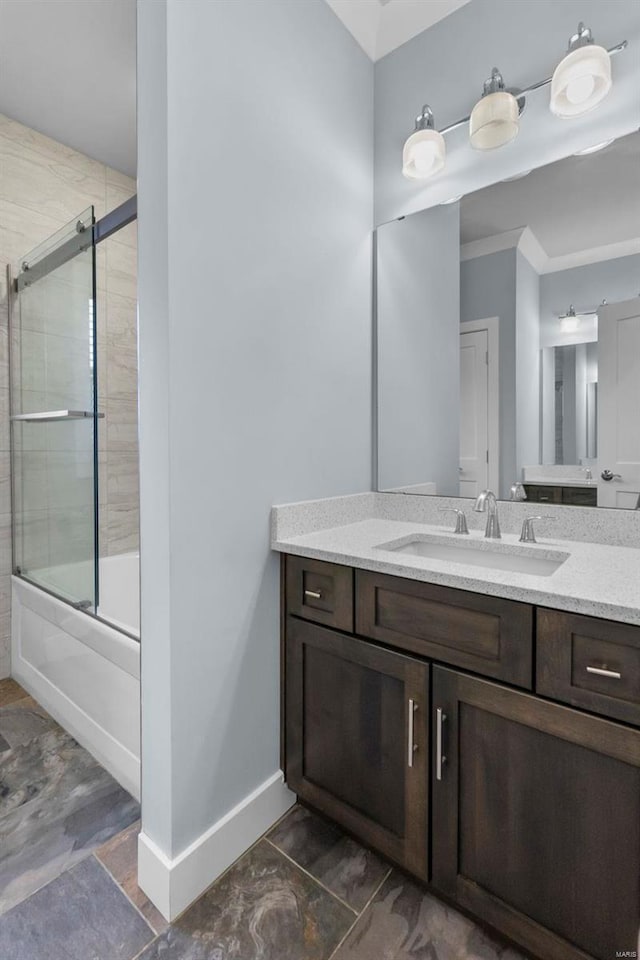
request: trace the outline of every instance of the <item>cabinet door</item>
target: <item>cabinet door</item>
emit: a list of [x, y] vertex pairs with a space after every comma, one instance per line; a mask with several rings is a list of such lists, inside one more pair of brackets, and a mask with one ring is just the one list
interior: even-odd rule
[[428, 849], [428, 695], [429, 665], [419, 661], [313, 624], [290, 618], [287, 622], [286, 655], [286, 701], [287, 783], [299, 796], [417, 876], [427, 879]]
[[640, 914], [640, 731], [439, 667], [433, 668], [433, 716], [447, 716], [434, 731], [432, 878], [434, 886], [544, 960], [605, 960], [637, 951]]

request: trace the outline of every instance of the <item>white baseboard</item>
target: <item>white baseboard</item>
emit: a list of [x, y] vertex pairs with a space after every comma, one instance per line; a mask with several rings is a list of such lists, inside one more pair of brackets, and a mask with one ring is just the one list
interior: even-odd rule
[[193, 902], [284, 814], [295, 802], [295, 795], [285, 786], [282, 773], [278, 771], [232, 809], [176, 857], [172, 859], [166, 856], [144, 832], [144, 821], [138, 844], [138, 884], [166, 919], [172, 922]]

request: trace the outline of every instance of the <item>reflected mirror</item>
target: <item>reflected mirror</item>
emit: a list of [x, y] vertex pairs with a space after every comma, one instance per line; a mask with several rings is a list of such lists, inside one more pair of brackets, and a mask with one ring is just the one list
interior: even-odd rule
[[501, 499], [520, 498], [522, 482], [529, 501], [640, 508], [640, 133], [636, 133], [380, 227], [377, 232], [377, 354], [378, 490], [471, 498], [487, 487]]

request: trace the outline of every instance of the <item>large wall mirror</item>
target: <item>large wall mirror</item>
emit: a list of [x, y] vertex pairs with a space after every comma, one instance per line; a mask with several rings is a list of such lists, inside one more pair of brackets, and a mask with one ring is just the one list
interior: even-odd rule
[[520, 482], [531, 501], [640, 508], [640, 132], [612, 142], [381, 226], [377, 232], [377, 312], [378, 490], [472, 498], [488, 487], [502, 500], [521, 495]]

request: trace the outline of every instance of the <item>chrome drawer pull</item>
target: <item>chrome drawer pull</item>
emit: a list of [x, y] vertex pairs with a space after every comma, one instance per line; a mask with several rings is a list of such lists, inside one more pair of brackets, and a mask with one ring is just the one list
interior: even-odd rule
[[408, 702], [408, 753], [407, 760], [409, 768], [413, 767], [414, 761], [414, 755], [418, 748], [414, 741], [414, 715], [418, 709], [418, 705], [411, 697]]
[[587, 666], [586, 669], [587, 672], [593, 674], [614, 679], [621, 679], [621, 673], [617, 671], [592, 666]]
[[304, 596], [314, 599], [319, 599], [323, 598], [321, 592], [304, 589]]
[[437, 708], [436, 713], [436, 777], [437, 781], [442, 781], [442, 770], [443, 766], [446, 762], [446, 757], [443, 753], [443, 726], [447, 717], [442, 708]]

